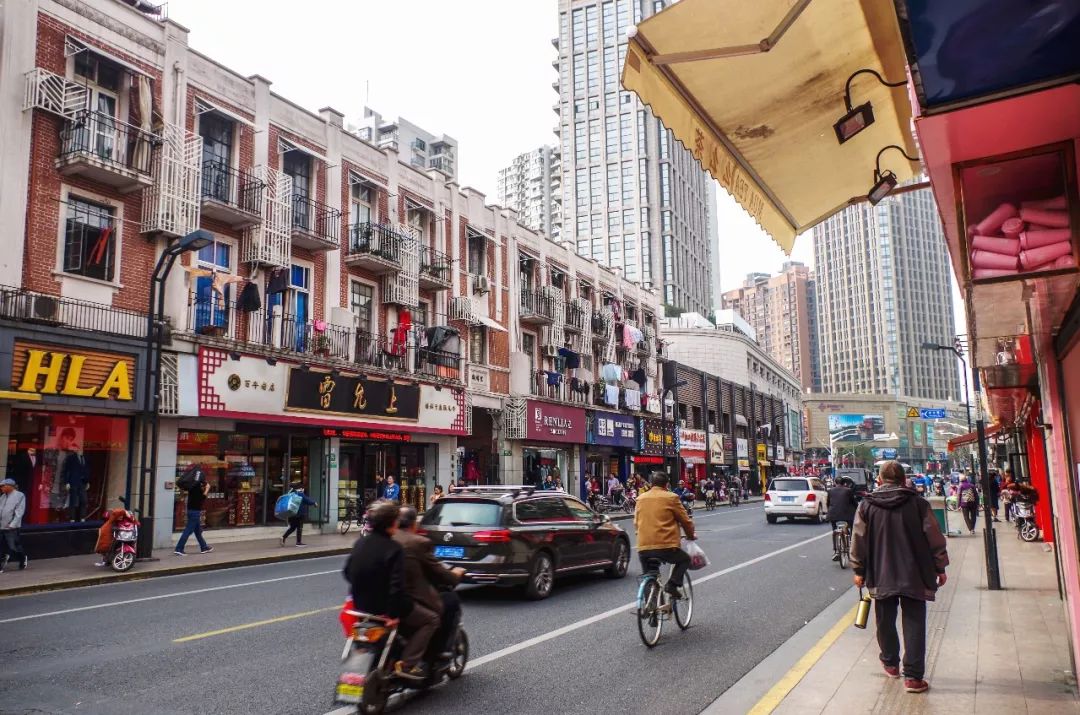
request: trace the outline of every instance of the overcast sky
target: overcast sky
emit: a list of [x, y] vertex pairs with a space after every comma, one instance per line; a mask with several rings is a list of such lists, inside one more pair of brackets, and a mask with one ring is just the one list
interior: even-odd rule
[[[459, 181], [484, 192], [494, 203], [497, 172], [519, 154], [544, 144], [555, 144], [557, 94], [550, 85], [558, 77], [551, 63], [558, 56], [550, 40], [558, 34], [556, 0], [313, 0], [275, 5], [223, 0], [169, 0], [170, 17], [190, 29], [190, 45], [245, 76], [258, 73], [272, 81], [275, 92], [312, 111], [331, 105], [355, 123], [366, 104], [388, 118], [403, 117], [431, 132], [448, 134], [459, 141]], [[723, 190], [718, 189], [722, 289], [736, 288], [748, 272], [775, 272], [787, 258]], [[797, 238], [792, 258], [813, 265], [812, 241], [808, 235]]]

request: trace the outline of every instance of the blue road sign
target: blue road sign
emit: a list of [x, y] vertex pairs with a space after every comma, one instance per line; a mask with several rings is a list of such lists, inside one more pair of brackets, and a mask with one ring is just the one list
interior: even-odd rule
[[925, 420], [940, 419], [946, 419], [946, 410], [943, 408], [921, 408], [919, 411], [920, 418]]

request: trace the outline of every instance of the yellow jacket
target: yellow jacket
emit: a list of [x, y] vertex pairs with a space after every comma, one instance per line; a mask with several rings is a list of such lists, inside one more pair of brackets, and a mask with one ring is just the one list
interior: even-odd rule
[[694, 525], [681, 503], [679, 496], [664, 488], [655, 487], [638, 496], [634, 519], [638, 547], [639, 551], [674, 548], [680, 548], [680, 525], [690, 539], [694, 536]]

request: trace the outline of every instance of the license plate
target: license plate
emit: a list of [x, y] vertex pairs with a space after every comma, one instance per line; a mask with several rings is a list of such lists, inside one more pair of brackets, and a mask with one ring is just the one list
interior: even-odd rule
[[796, 497], [792, 496], [783, 496], [785, 497], [781, 497], [781, 502], [788, 503], [794, 502], [796, 501]]
[[457, 559], [464, 558], [465, 554], [465, 550], [464, 547], [458, 546], [448, 546], [440, 545], [435, 547], [434, 552], [435, 557], [440, 558], [446, 558]]
[[358, 685], [348, 684], [342, 683], [338, 683], [336, 687], [335, 698], [337, 702], [356, 704], [360, 703], [362, 699], [364, 685]]

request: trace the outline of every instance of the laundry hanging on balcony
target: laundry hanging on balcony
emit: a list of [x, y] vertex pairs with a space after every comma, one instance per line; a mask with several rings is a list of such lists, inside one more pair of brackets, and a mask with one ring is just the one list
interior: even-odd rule
[[268, 282], [266, 292], [268, 296], [271, 295], [284, 292], [289, 289], [289, 271], [283, 268], [273, 269], [270, 275], [270, 279]]
[[580, 354], [565, 347], [559, 347], [558, 352], [559, 356], [563, 358], [567, 369], [576, 369], [580, 367]]
[[601, 377], [604, 382], [611, 383], [619, 382], [622, 378], [622, 368], [617, 364], [613, 364], [609, 363], [602, 366], [601, 373]]
[[427, 346], [419, 349], [419, 355], [422, 360], [441, 367], [457, 367], [460, 354], [460, 335], [457, 329], [449, 326], [433, 326], [425, 329], [423, 336]]
[[619, 388], [617, 385], [607, 384], [604, 389], [604, 403], [609, 406], [618, 407], [619, 401]]
[[261, 298], [257, 284], [250, 280], [241, 291], [237, 302], [239, 310], [250, 313], [260, 310], [262, 306]]
[[623, 333], [622, 338], [623, 346], [628, 350], [634, 349], [635, 345], [644, 340], [644, 336], [641, 330], [629, 323], [623, 324]]
[[399, 313], [399, 319], [398, 326], [392, 330], [391, 353], [399, 356], [405, 354], [407, 347], [407, 342], [408, 336], [412, 328], [412, 320], [410, 311], [406, 309], [401, 309]]

